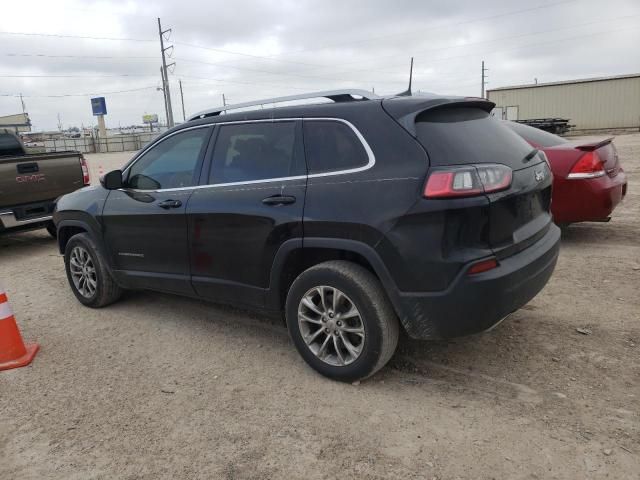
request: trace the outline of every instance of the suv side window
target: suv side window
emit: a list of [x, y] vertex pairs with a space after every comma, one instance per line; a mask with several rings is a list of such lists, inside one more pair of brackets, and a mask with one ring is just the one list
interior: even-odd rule
[[130, 167], [127, 184], [129, 188], [148, 190], [188, 187], [195, 185], [195, 170], [202, 152], [205, 148], [210, 131], [209, 127], [202, 127], [174, 134], [151, 148]]
[[332, 120], [307, 120], [303, 121], [304, 129], [304, 140], [307, 163], [310, 174], [343, 170], [361, 167], [366, 165], [369, 159], [366, 151], [362, 143], [350, 126], [341, 122]]
[[258, 122], [224, 125], [220, 125], [213, 154], [211, 171], [209, 177], [209, 184], [215, 184], [252, 181], [295, 176], [305, 174], [302, 155], [297, 153], [296, 140], [296, 121], [283, 121], [281, 122]]

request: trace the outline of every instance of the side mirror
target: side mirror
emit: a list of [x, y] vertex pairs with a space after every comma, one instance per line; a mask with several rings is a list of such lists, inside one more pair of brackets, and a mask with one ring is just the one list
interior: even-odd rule
[[100, 181], [103, 187], [109, 190], [113, 190], [123, 188], [122, 170], [114, 170], [107, 173], [102, 177], [101, 177]]

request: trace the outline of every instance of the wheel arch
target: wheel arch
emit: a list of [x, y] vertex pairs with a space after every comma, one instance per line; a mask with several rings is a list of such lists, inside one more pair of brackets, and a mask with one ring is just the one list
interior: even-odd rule
[[292, 239], [283, 243], [275, 256], [270, 275], [270, 287], [267, 294], [266, 303], [269, 310], [282, 310], [286, 299], [286, 295], [290, 286], [298, 275], [311, 266], [330, 260], [347, 260], [358, 264], [370, 271], [378, 278], [397, 312], [397, 288], [392, 278], [380, 257], [373, 247], [356, 240], [330, 238], [306, 237], [303, 239]]
[[96, 231], [96, 226], [92, 227], [89, 223], [83, 220], [75, 219], [64, 219], [57, 222], [56, 226], [58, 235], [57, 239], [58, 241], [58, 246], [60, 254], [64, 254], [67, 243], [73, 236], [79, 233], [88, 233], [96, 243], [102, 248], [101, 236]]

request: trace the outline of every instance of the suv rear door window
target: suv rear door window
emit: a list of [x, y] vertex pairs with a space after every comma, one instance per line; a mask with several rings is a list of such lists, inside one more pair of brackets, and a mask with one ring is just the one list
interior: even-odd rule
[[202, 152], [206, 145], [210, 129], [205, 127], [185, 131], [174, 134], [152, 147], [130, 167], [127, 185], [131, 188], [145, 190], [151, 190], [186, 187], [195, 185], [195, 170]]
[[252, 181], [295, 176], [304, 174], [303, 158], [296, 151], [296, 124], [293, 120], [282, 122], [259, 122], [240, 124], [220, 125], [214, 150], [211, 170], [209, 177], [209, 184], [215, 184]]
[[303, 122], [304, 128], [304, 140], [307, 163], [310, 174], [352, 169], [364, 166], [368, 163], [368, 155], [362, 143], [355, 133], [347, 124], [332, 120], [306, 120]]

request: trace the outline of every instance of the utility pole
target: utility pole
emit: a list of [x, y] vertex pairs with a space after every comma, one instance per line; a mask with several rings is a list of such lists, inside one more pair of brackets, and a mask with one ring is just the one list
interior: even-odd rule
[[184, 121], [186, 122], [186, 116], [184, 102], [183, 90], [182, 86], [182, 82], [183, 81], [179, 80], [180, 93], [182, 106], [183, 120]]
[[487, 81], [486, 82], [487, 75], [486, 77], [485, 73], [488, 69], [485, 68], [485, 63], [483, 59], [482, 63], [481, 82], [481, 98], [485, 98], [485, 88]]
[[169, 46], [165, 48], [163, 35], [171, 32], [172, 29], [162, 30], [161, 21], [158, 17], [158, 28], [160, 41], [162, 60], [163, 86], [165, 95], [167, 118], [167, 123], [169, 128], [174, 126], [173, 114], [172, 109], [170, 92], [167, 68], [170, 66], [175, 65], [175, 62], [167, 66], [165, 53], [169, 50], [173, 50], [173, 46]]
[[165, 87], [165, 79], [163, 67], [160, 67], [160, 70], [162, 82], [162, 87], [157, 89], [158, 90], [162, 90], [165, 110], [165, 119], [168, 126], [169, 118], [168, 110], [167, 95], [167, 91]]
[[22, 113], [24, 114], [26, 113], [26, 109], [25, 104], [24, 102], [22, 93], [19, 94], [19, 95], [21, 103], [22, 109]]

